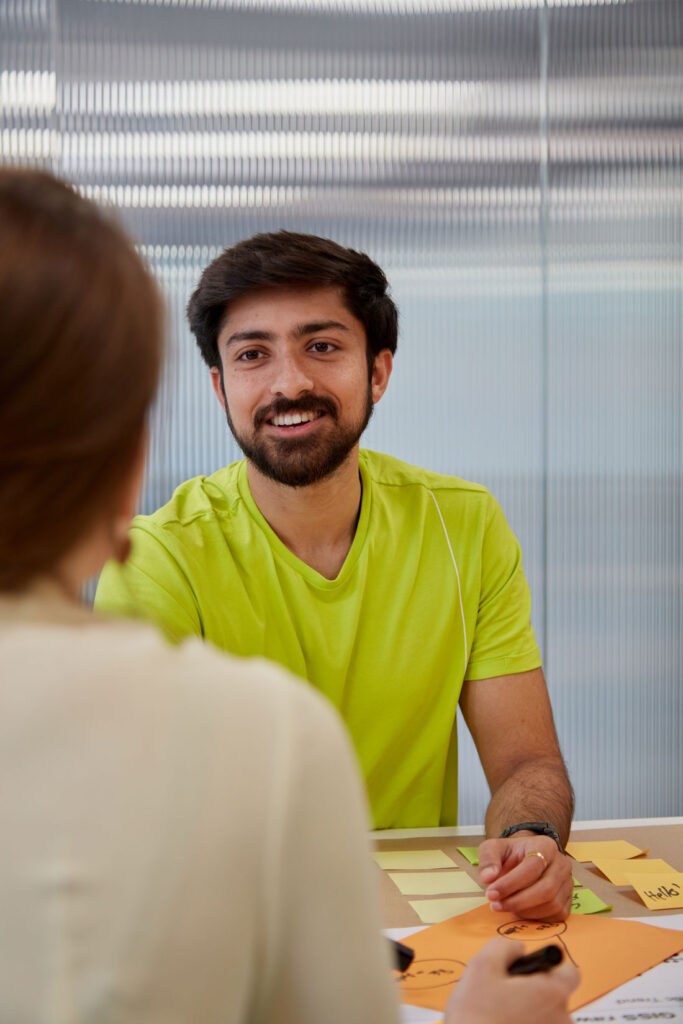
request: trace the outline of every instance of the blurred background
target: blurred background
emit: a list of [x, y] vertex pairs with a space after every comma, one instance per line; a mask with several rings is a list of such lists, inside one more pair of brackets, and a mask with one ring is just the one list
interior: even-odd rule
[[[164, 288], [170, 312], [170, 357], [155, 416], [142, 512], [164, 503], [179, 482], [239, 458], [184, 320], [184, 307], [204, 265], [226, 246], [259, 230], [291, 229], [322, 234], [369, 253], [387, 272], [402, 318], [394, 378], [365, 436], [365, 444], [422, 466], [485, 483], [496, 494], [521, 542], [557, 725], [576, 795], [578, 819], [683, 815], [683, 421], [681, 408], [683, 307], [683, 2], [677, 0], [164, 0], [0, 0], [0, 151], [3, 161], [42, 165], [73, 181], [90, 197], [116, 205]], [[482, 822], [488, 791], [465, 726], [461, 728], [460, 822]]]

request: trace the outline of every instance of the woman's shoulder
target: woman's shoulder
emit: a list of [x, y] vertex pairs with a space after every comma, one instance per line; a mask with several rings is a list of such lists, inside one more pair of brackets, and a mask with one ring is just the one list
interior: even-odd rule
[[9, 680], [30, 690], [43, 691], [46, 686], [56, 688], [71, 700], [86, 700], [90, 706], [94, 694], [108, 709], [116, 708], [121, 716], [136, 714], [136, 707], [153, 706], [159, 712], [213, 723], [206, 733], [227, 744], [238, 733], [250, 735], [261, 750], [270, 744], [280, 752], [296, 733], [296, 744], [310, 742], [337, 745], [336, 737], [343, 731], [337, 711], [307, 683], [263, 658], [242, 658], [228, 654], [199, 639], [191, 638], [172, 646], [154, 626], [132, 620], [108, 618], [58, 599], [54, 592], [46, 589], [25, 599], [0, 602], [0, 655]]

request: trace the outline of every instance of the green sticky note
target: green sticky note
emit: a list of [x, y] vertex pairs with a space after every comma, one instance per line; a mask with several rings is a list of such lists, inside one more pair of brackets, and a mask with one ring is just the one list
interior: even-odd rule
[[580, 881], [575, 878], [573, 878], [573, 887], [576, 888], [581, 888], [584, 886], [583, 885]]
[[604, 912], [612, 910], [612, 905], [607, 905], [594, 893], [591, 890], [584, 888], [573, 890], [571, 913], [576, 914], [591, 914]]
[[479, 863], [478, 847], [472, 847], [460, 846], [456, 848], [472, 865], [477, 866]]

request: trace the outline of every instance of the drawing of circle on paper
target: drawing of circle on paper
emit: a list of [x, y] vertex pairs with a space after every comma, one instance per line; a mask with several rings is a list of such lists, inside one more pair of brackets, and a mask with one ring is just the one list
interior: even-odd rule
[[578, 965], [572, 956], [562, 936], [567, 930], [567, 922], [547, 922], [528, 920], [514, 920], [498, 927], [497, 931], [501, 936], [506, 938], [546, 944], [548, 940], [556, 939], [563, 948], [569, 960], [576, 966]]
[[547, 922], [528, 920], [516, 920], [500, 926], [497, 930], [498, 934], [506, 938], [522, 940], [528, 942], [545, 942], [549, 939], [558, 938], [566, 931], [566, 922]]
[[465, 964], [460, 961], [452, 959], [440, 958], [438, 959], [415, 960], [406, 971], [402, 973], [395, 971], [394, 976], [401, 991], [411, 993], [451, 986], [460, 980], [465, 969]]

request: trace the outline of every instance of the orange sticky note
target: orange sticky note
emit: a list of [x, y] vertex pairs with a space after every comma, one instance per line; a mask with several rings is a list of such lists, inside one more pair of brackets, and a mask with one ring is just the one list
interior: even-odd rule
[[566, 845], [566, 852], [574, 859], [580, 862], [595, 862], [596, 857], [623, 860], [639, 856], [646, 852], [640, 849], [630, 842], [623, 840], [611, 840], [607, 841], [588, 842], [582, 841], [569, 841]]
[[570, 1012], [589, 1003], [683, 949], [683, 932], [661, 928], [637, 922], [573, 914], [566, 922], [554, 923], [518, 920], [514, 915], [495, 913], [486, 905], [411, 935], [410, 944], [416, 956], [405, 973], [394, 972], [402, 1002], [443, 1011], [454, 987], [462, 975], [470, 958], [478, 952], [488, 940], [498, 935], [523, 941], [526, 953], [551, 943], [560, 945], [565, 956], [577, 965], [581, 972], [581, 983], [569, 999]]
[[661, 859], [656, 858], [637, 860], [616, 860], [604, 858], [599, 858], [593, 861], [595, 865], [614, 885], [623, 886], [631, 884], [626, 874], [645, 874], [676, 873], [676, 869], [672, 868], [668, 863]]
[[629, 883], [634, 887], [647, 907], [653, 910], [666, 909], [683, 909], [683, 873], [675, 872], [664, 873], [660, 872], [653, 874], [643, 874], [639, 873], [628, 876]]

